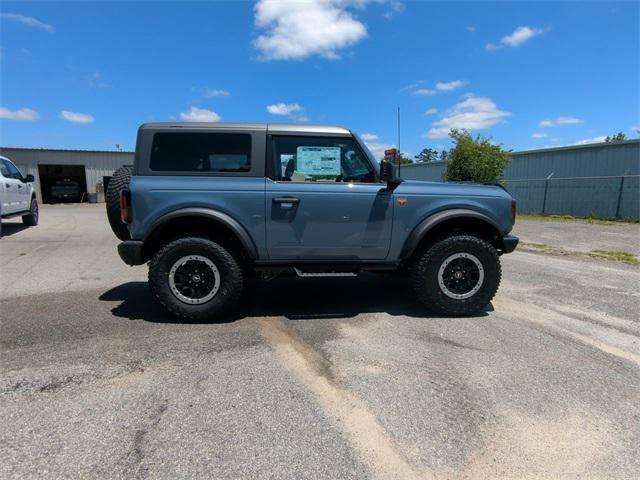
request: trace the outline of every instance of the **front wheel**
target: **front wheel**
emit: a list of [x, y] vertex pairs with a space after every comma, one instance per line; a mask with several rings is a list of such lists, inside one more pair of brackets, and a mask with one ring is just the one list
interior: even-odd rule
[[492, 245], [483, 239], [469, 235], [452, 235], [437, 242], [416, 257], [412, 266], [412, 283], [418, 299], [434, 312], [448, 316], [467, 316], [478, 312], [489, 303], [497, 291], [501, 278], [501, 269], [498, 253]]
[[189, 237], [176, 240], [166, 245], [155, 254], [150, 263], [149, 270], [149, 283], [159, 301], [176, 317], [192, 321], [200, 321], [216, 319], [233, 307], [238, 301], [243, 290], [244, 280], [243, 271], [236, 257], [220, 244], [204, 238]]
[[22, 220], [24, 225], [29, 226], [35, 226], [38, 224], [39, 216], [39, 210], [37, 200], [32, 197], [29, 214], [22, 216]]

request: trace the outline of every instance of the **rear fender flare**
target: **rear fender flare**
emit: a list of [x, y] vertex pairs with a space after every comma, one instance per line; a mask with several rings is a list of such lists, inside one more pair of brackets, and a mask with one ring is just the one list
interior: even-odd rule
[[248, 256], [252, 259], [258, 259], [258, 254], [257, 249], [250, 235], [244, 227], [235, 219], [229, 215], [220, 211], [207, 208], [183, 208], [163, 215], [153, 222], [147, 233], [143, 239], [145, 241], [151, 237], [163, 225], [172, 220], [183, 217], [191, 217], [196, 216], [210, 219], [227, 227], [235, 234], [243, 246]]

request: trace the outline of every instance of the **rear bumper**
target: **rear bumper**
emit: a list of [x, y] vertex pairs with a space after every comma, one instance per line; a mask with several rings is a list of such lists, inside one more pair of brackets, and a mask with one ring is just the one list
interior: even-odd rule
[[518, 237], [511, 235], [507, 235], [502, 238], [503, 249], [503, 253], [510, 253], [514, 251], [518, 245], [519, 239]]
[[118, 245], [118, 252], [121, 259], [127, 264], [132, 266], [135, 265], [140, 265], [145, 263], [142, 254], [143, 242], [141, 241], [130, 240], [122, 242]]

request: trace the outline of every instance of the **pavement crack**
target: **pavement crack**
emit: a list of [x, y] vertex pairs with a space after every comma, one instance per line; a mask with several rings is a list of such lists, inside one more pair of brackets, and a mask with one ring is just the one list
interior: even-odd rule
[[166, 411], [168, 407], [166, 403], [164, 403], [157, 406], [148, 421], [143, 427], [139, 428], [135, 431], [129, 457], [130, 459], [130, 463], [135, 467], [135, 478], [146, 478], [148, 473], [148, 469], [142, 465], [145, 459], [145, 443], [146, 445], [148, 435], [157, 427]]
[[421, 471], [409, 461], [394, 443], [392, 439], [369, 410], [367, 404], [334, 379], [325, 359], [296, 333], [290, 329], [280, 320], [272, 318], [261, 318], [260, 323], [263, 336], [268, 342], [281, 365], [290, 372], [310, 390], [326, 415], [333, 419], [353, 447], [370, 469], [374, 477], [384, 480], [389, 479], [400, 479], [407, 480], [436, 478], [432, 471]]

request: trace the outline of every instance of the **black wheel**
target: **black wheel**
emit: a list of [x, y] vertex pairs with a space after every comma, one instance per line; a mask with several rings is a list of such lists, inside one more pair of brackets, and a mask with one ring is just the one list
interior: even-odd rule
[[106, 194], [106, 205], [108, 220], [114, 234], [121, 240], [130, 240], [130, 234], [126, 225], [121, 221], [120, 210], [120, 192], [128, 187], [130, 182], [132, 171], [132, 166], [122, 166], [115, 171], [109, 183]]
[[234, 306], [242, 294], [244, 282], [243, 268], [233, 254], [221, 245], [208, 239], [190, 237], [173, 241], [162, 248], [152, 258], [149, 268], [149, 283], [159, 301], [176, 317], [192, 321], [202, 321], [218, 318]]
[[452, 235], [437, 242], [415, 257], [412, 267], [412, 283], [418, 299], [434, 312], [448, 316], [466, 316], [474, 314], [486, 306], [494, 296], [499, 286], [501, 278], [501, 267], [497, 252], [493, 246], [485, 240], [469, 235]]
[[30, 206], [30, 213], [21, 217], [24, 225], [29, 226], [35, 226], [38, 224], [39, 216], [39, 210], [37, 200], [34, 198], [32, 198]]

